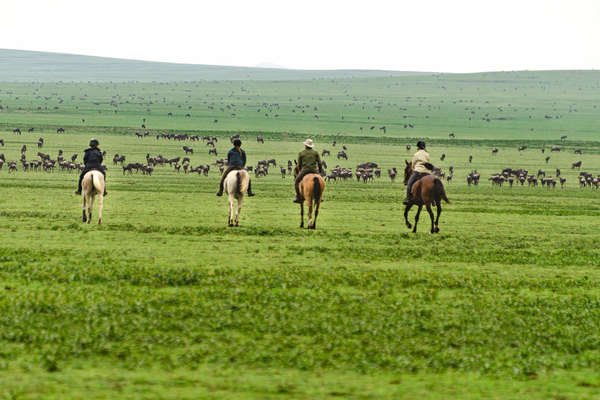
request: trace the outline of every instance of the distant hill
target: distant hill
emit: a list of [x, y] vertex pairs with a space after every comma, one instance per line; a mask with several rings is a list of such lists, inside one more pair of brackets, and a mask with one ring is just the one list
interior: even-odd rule
[[129, 81], [150, 82], [217, 80], [304, 80], [330, 78], [361, 78], [401, 76], [423, 74], [416, 72], [410, 72], [371, 70], [298, 70], [274, 68], [262, 68], [167, 63], [67, 54], [18, 50], [0, 49], [0, 82], [26, 82], [30, 81], [45, 82], [67, 81], [88, 82], [110, 81], [117, 82]]

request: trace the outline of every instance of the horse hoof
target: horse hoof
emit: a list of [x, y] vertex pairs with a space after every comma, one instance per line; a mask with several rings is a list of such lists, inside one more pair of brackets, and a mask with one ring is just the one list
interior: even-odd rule
[[99, 225], [102, 224], [102, 220], [99, 220], [98, 223]]
[[435, 227], [435, 233], [439, 233], [439, 227]]
[[228, 224], [229, 227], [233, 227], [233, 224], [231, 223]]
[[412, 229], [412, 225], [409, 223], [406, 224], [406, 225], [408, 229]]

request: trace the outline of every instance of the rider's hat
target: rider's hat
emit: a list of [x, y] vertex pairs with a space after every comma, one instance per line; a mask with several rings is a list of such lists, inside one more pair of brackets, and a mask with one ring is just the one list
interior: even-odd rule
[[418, 141], [417, 144], [416, 144], [419, 149], [425, 149], [426, 147], [426, 145], [424, 141]]
[[314, 145], [312, 139], [306, 139], [303, 144], [307, 147], [312, 148], [313, 148]]
[[89, 145], [90, 147], [94, 147], [99, 145], [99, 141], [97, 139], [93, 138], [90, 141]]

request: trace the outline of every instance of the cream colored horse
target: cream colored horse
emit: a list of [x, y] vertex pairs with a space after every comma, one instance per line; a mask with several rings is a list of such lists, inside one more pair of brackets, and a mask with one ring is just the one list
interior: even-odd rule
[[[243, 202], [243, 200], [248, 188], [250, 180], [249, 173], [244, 169], [232, 171], [228, 174], [224, 182], [224, 188], [228, 196], [229, 210], [228, 226], [239, 226], [239, 217]], [[237, 208], [234, 219], [234, 200], [237, 199]]]
[[[103, 200], [105, 187], [104, 175], [99, 171], [93, 170], [86, 173], [82, 181], [83, 203], [83, 222], [90, 223], [92, 218], [92, 210], [95, 196], [98, 195], [99, 211], [98, 225], [102, 223]], [[86, 207], [88, 212], [86, 217]]]

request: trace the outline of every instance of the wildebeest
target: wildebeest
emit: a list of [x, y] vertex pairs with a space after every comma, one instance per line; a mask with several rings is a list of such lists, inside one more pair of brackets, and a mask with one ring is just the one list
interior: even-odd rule
[[519, 152], [526, 150], [528, 147], [529, 146], [519, 146], [518, 151], [519, 149]]
[[188, 146], [184, 146], [182, 147], [185, 152], [185, 154], [192, 154], [194, 153], [193, 148], [187, 147]]
[[348, 158], [348, 157], [345, 151], [341, 151], [337, 153], [337, 158], [338, 160], [342, 158], [344, 158], [346, 161]]
[[211, 154], [215, 154], [213, 155], [217, 156], [217, 149], [215, 148], [210, 148], [208, 152], [209, 156]]
[[262, 136], [257, 136], [257, 139], [256, 139], [258, 143], [260, 143], [264, 144], [264, 140]]
[[330, 150], [324, 149], [323, 148], [321, 156], [330, 155]]
[[554, 151], [560, 152], [561, 150], [561, 148], [557, 146], [555, 146], [551, 148], [551, 152], [556, 152]]
[[573, 163], [572, 164], [572, 169], [576, 169], [574, 168], [580, 169], [582, 164], [582, 163], [581, 159], [580, 161]]

